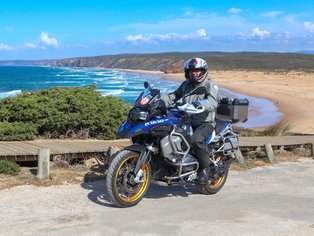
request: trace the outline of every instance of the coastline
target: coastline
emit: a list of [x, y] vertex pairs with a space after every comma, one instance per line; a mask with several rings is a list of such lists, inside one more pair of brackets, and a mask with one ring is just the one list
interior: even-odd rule
[[[213, 79], [219, 86], [230, 90], [237, 93], [241, 93], [258, 98], [265, 98], [273, 102], [283, 114], [281, 121], [291, 125], [291, 131], [297, 133], [310, 134], [314, 134], [314, 126], [313, 122], [314, 114], [314, 73], [308, 73], [295, 71], [289, 72], [272, 72], [246, 71], [209, 71], [209, 77]], [[132, 73], [149, 74], [159, 75], [165, 79], [177, 81], [183, 81], [184, 77], [183, 73], [170, 74], [159, 71], [132, 70], [126, 69], [116, 69], [110, 68], [110, 70], [115, 70], [128, 72]]]

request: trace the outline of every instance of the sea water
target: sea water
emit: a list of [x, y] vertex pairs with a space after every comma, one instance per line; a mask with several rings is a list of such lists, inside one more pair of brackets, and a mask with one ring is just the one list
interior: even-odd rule
[[[144, 81], [147, 81], [156, 88], [160, 89], [162, 94], [166, 94], [175, 90], [180, 85], [180, 81], [175, 81], [165, 80], [162, 76], [156, 75], [146, 75], [114, 70], [108, 70], [85, 68], [51, 67], [25, 66], [0, 66], [0, 99], [10, 96], [15, 96], [23, 91], [34, 91], [42, 89], [46, 89], [54, 86], [73, 87], [80, 87], [89, 86], [95, 84], [97, 89], [103, 96], [112, 95], [121, 98], [128, 103], [133, 104], [138, 95], [142, 92]], [[226, 89], [220, 88], [219, 92], [219, 96], [225, 96], [241, 98], [246, 98], [250, 101], [249, 116], [249, 120], [245, 123], [237, 125], [244, 127], [257, 127], [268, 126], [276, 123], [282, 115], [277, 108], [272, 102], [265, 99], [235, 93]]]

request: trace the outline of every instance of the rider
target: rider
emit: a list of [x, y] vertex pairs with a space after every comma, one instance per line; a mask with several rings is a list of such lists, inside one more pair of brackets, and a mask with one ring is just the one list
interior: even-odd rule
[[[218, 87], [211, 79], [207, 79], [208, 71], [208, 66], [206, 61], [200, 58], [192, 58], [185, 61], [184, 66], [185, 76], [186, 80], [173, 92], [161, 98], [165, 103], [166, 107], [168, 107], [175, 103], [180, 99], [182, 99], [183, 104], [188, 103], [193, 104], [195, 108], [204, 108], [204, 112], [192, 115], [192, 127], [194, 132], [191, 138], [192, 146], [200, 165], [198, 176], [198, 181], [206, 183], [209, 179], [211, 162], [209, 158], [209, 150], [205, 142], [213, 131], [215, 126], [215, 118], [217, 105]], [[199, 89], [197, 88], [203, 87], [203, 89]]]

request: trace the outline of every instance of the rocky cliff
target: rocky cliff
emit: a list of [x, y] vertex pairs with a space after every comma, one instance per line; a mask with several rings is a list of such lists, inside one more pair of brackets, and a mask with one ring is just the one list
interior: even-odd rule
[[174, 72], [175, 73], [183, 71], [183, 64], [185, 59], [193, 57], [200, 57], [205, 59], [208, 63], [211, 70], [240, 70], [275, 71], [279, 70], [283, 71], [296, 70], [314, 72], [314, 54], [288, 53], [268, 53], [246, 52], [227, 53], [219, 52], [195, 52], [193, 53], [170, 53], [148, 54], [128, 54], [88, 57], [71, 58], [56, 60], [19, 61], [0, 61], [0, 65], [37, 65], [56, 66], [79, 67], [95, 67], [110, 68], [135, 69], [159, 71], [163, 71], [166, 73]]

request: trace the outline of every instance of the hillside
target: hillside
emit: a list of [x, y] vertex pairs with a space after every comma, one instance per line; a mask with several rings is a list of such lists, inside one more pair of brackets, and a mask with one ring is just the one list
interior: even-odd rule
[[210, 70], [234, 70], [267, 71], [290, 71], [294, 70], [312, 72], [314, 71], [314, 54], [290, 53], [272, 53], [250, 52], [237, 52], [233, 53], [217, 52], [173, 52], [171, 53], [145, 54], [127, 54], [72, 58], [53, 60], [12, 61], [0, 61], [0, 65], [35, 65], [58, 66], [81, 67], [97, 67], [110, 68], [133, 69], [173, 72], [182, 72], [183, 60], [192, 57], [200, 57], [205, 59], [210, 66]]

